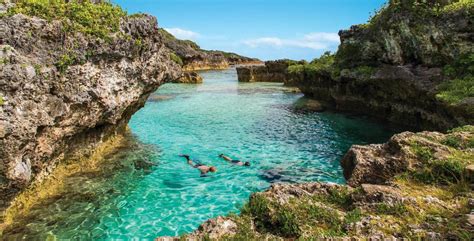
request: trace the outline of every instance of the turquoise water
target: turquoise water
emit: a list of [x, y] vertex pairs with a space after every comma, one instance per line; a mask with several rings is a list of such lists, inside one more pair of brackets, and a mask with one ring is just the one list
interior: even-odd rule
[[[39, 205], [31, 210], [31, 214], [6, 231], [5, 237], [20, 238], [54, 236], [60, 239], [97, 240], [132, 239], [152, 239], [162, 235], [178, 235], [194, 230], [201, 222], [216, 216], [238, 211], [252, 192], [263, 190], [275, 182], [299, 182], [316, 181], [344, 183], [339, 161], [350, 145], [383, 142], [393, 133], [379, 125], [362, 118], [350, 117], [329, 112], [317, 113], [296, 108], [303, 100], [302, 95], [277, 83], [238, 83], [234, 68], [229, 70], [203, 72], [204, 83], [200, 85], [166, 84], [157, 91], [140, 111], [135, 114], [129, 124], [132, 132], [141, 144], [117, 153], [110, 158], [114, 171], [70, 177], [66, 182], [71, 186], [60, 196]], [[186, 164], [180, 153], [186, 153], [206, 164], [217, 166], [218, 172], [200, 178], [199, 172]], [[251, 167], [232, 166], [217, 157], [221, 153], [252, 163]], [[157, 163], [150, 169], [137, 168], [136, 162], [144, 159]]]

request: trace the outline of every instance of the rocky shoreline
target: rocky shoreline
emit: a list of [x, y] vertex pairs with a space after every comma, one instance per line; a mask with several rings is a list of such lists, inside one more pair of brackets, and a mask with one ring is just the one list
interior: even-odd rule
[[[266, 66], [254, 66], [238, 69], [239, 81], [276, 81], [296, 86], [307, 96], [321, 101], [325, 107], [339, 111], [366, 115], [411, 129], [422, 130], [446, 130], [459, 126], [474, 123], [474, 103], [472, 70], [474, 51], [472, 36], [474, 35], [473, 6], [468, 4], [453, 3], [454, 7], [444, 2], [438, 10], [435, 5], [425, 4], [415, 5], [409, 1], [405, 3], [395, 1], [384, 8], [366, 24], [354, 25], [348, 30], [339, 31], [341, 44], [335, 54], [327, 53], [309, 63], [284, 60], [266, 63]], [[279, 67], [271, 67], [280, 62]]]
[[[15, 5], [4, 0], [0, 5], [0, 156], [2, 163], [0, 170], [0, 222], [5, 218], [3, 212], [19, 194], [49, 178], [59, 165], [92, 157], [98, 148], [111, 142], [123, 133], [130, 118], [159, 86], [168, 82], [198, 83], [203, 80], [194, 70], [226, 68], [233, 65], [261, 63], [257, 60], [225, 52], [203, 50], [191, 41], [178, 40], [158, 28], [157, 18], [144, 14], [128, 16], [121, 10], [101, 1], [97, 5], [105, 15], [96, 17], [98, 22], [83, 25], [55, 19], [61, 12], [54, 10], [49, 21], [26, 13], [28, 6], [11, 11]], [[298, 184], [275, 184], [267, 191], [253, 194], [241, 214], [209, 220], [186, 238], [195, 239], [280, 239], [345, 237], [350, 238], [421, 238], [433, 240], [452, 239], [472, 240], [474, 199], [473, 195], [474, 127], [467, 125], [444, 134], [436, 132], [404, 133], [396, 135], [383, 145], [352, 146], [341, 162], [348, 185], [314, 183]], [[432, 8], [419, 10], [396, 3], [382, 10], [369, 24], [356, 26], [340, 33], [342, 43], [336, 55], [325, 55], [309, 63], [289, 61], [266, 62], [264, 66], [238, 68], [239, 81], [276, 81], [298, 86], [307, 96], [320, 100], [323, 104], [311, 104], [318, 111], [328, 108], [365, 114], [417, 129], [442, 130], [474, 123], [473, 93], [463, 93], [472, 79], [473, 27], [472, 8], [448, 9], [431, 16]]]
[[183, 40], [177, 39], [172, 35], [163, 29], [159, 29], [160, 33], [164, 36], [165, 45], [174, 52], [172, 54], [172, 59], [181, 66], [184, 71], [186, 72], [183, 78], [176, 80], [177, 83], [200, 83], [197, 76], [200, 75], [195, 71], [227, 69], [233, 66], [261, 64], [260, 60], [254, 58], [250, 58], [238, 55], [238, 54], [214, 50], [206, 50], [202, 49], [195, 43], [189, 40]]
[[[171, 35], [158, 27], [157, 18], [146, 14], [127, 15], [121, 8], [106, 2], [78, 3], [74, 11], [95, 11], [94, 14], [101, 14], [94, 23], [81, 22], [71, 23], [70, 13], [57, 11], [66, 9], [69, 3], [57, 2], [54, 10], [52, 5], [46, 5], [43, 18], [35, 15], [40, 13], [30, 7], [29, 3], [4, 1], [0, 5], [0, 144], [0, 158], [2, 162], [0, 170], [0, 221], [4, 220], [4, 212], [17, 195], [49, 178], [57, 166], [65, 162], [73, 163], [78, 159], [86, 159], [101, 145], [117, 135], [122, 135], [131, 116], [144, 105], [149, 96], [161, 85], [168, 82], [193, 84], [202, 83], [202, 77], [191, 69], [227, 68], [231, 64], [254, 63], [258, 60], [220, 51], [207, 51], [189, 46], [198, 46], [190, 41], [177, 40]], [[177, 53], [184, 57], [184, 64]]]
[[181, 67], [169, 59], [170, 51], [165, 46], [158, 30], [156, 17], [147, 15], [127, 16], [119, 10], [100, 5], [120, 17], [116, 31], [107, 32], [104, 36], [96, 36], [78, 31], [66, 32], [64, 22], [55, 20], [50, 21], [21, 14], [7, 13], [0, 18], [0, 67], [0, 95], [2, 99], [0, 114], [0, 156], [2, 162], [0, 170], [0, 211], [4, 211], [18, 194], [48, 177], [59, 164], [88, 156], [100, 145], [110, 138], [124, 131], [131, 116], [143, 106], [149, 95], [161, 85], [181, 77]]
[[[471, 125], [452, 130], [445, 134], [437, 132], [405, 132], [394, 136], [385, 144], [352, 147], [340, 162], [348, 185], [315, 183], [295, 184], [274, 184], [266, 191], [253, 194], [239, 215], [230, 215], [209, 220], [204, 223], [194, 232], [181, 238], [193, 239], [256, 240], [333, 239], [385, 239], [472, 240], [474, 231], [474, 130]], [[412, 129], [445, 131], [451, 128], [474, 123], [474, 107], [472, 87], [472, 58], [474, 51], [472, 43], [474, 6], [468, 3], [436, 1], [416, 4], [412, 1], [391, 1], [366, 24], [352, 26], [350, 30], [340, 31], [341, 44], [336, 54], [327, 53], [309, 63], [284, 60], [268, 62], [263, 66], [249, 66], [238, 69], [239, 81], [245, 82], [260, 81], [275, 81], [297, 86], [305, 95], [319, 101], [318, 111], [328, 108], [340, 111], [367, 115]], [[275, 63], [279, 63], [278, 68], [270, 67]]]
[[[251, 196], [248, 204], [242, 208], [240, 215], [231, 215], [206, 221], [194, 232], [181, 238], [193, 240], [208, 238], [219, 240], [286, 240], [319, 238], [395, 240], [404, 238], [434, 240], [472, 240], [474, 231], [474, 126], [466, 126], [451, 131], [447, 134], [435, 132], [422, 132], [418, 133], [406, 132], [395, 135], [385, 144], [362, 146], [353, 146], [343, 158], [341, 162], [348, 185], [323, 183], [285, 184], [273, 184], [267, 191], [255, 193]], [[163, 237], [156, 240], [179, 240], [178, 237]]]

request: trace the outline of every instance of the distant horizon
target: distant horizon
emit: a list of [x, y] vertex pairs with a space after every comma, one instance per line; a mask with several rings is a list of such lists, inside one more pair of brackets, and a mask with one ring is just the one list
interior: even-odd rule
[[269, 3], [262, 0], [244, 0], [236, 2], [217, 0], [112, 0], [119, 5], [131, 14], [136, 13], [146, 13], [156, 16], [160, 27], [165, 29], [178, 38], [191, 40], [197, 43], [201, 48], [209, 50], [219, 50], [236, 53], [244, 56], [268, 60], [280, 59], [311, 60], [328, 51], [335, 52], [339, 44], [338, 32], [342, 29], [347, 29], [352, 25], [367, 22], [373, 12], [380, 8], [387, 1], [383, 0], [364, 1], [352, 0], [295, 0], [291, 3], [283, 0], [276, 0]]

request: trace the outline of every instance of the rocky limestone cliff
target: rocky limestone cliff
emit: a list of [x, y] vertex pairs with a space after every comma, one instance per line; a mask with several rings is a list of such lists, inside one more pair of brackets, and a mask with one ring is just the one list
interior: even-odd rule
[[261, 63], [258, 59], [241, 56], [234, 53], [212, 50], [206, 50], [199, 48], [201, 47], [194, 42], [189, 40], [183, 40], [177, 39], [172, 35], [163, 29], [159, 30], [164, 37], [165, 45], [173, 51], [179, 58], [184, 70], [189, 71], [217, 69], [226, 69], [231, 65], [235, 65], [253, 63]]
[[[244, 81], [266, 81], [275, 80], [283, 82], [287, 85], [297, 85], [305, 95], [322, 101], [326, 107], [342, 111], [368, 115], [413, 129], [422, 129], [445, 130], [461, 125], [474, 123], [474, 83], [472, 66], [474, 62], [474, 41], [473, 5], [456, 1], [430, 1], [434, 4], [427, 4], [414, 0], [392, 0], [366, 24], [356, 25], [347, 30], [340, 30], [341, 44], [336, 54], [328, 57], [326, 54], [310, 63], [299, 63], [288, 61], [288, 68], [247, 67], [239, 69], [239, 80]], [[462, 97], [454, 96], [455, 101], [446, 101], [443, 91], [450, 93], [464, 92]]]
[[19, 14], [2, 14], [0, 22], [0, 124], [0, 208], [5, 208], [16, 195], [30, 185], [44, 179], [61, 162], [86, 157], [101, 143], [125, 128], [132, 114], [143, 106], [148, 96], [164, 83], [178, 78], [181, 74], [181, 67], [169, 59], [170, 52], [165, 46], [158, 30], [156, 17], [146, 15], [121, 17], [117, 30], [100, 37], [89, 34], [86, 30], [80, 31], [72, 31], [67, 28], [69, 20], [46, 20]]
[[182, 83], [200, 83], [196, 78], [192, 79], [189, 79], [190, 76], [195, 76], [200, 75], [194, 71], [202, 70], [228, 69], [230, 66], [254, 64], [261, 64], [260, 60], [253, 58], [244, 57], [237, 54], [214, 50], [205, 50], [200, 48], [195, 42], [188, 40], [183, 40], [177, 39], [172, 35], [163, 29], [160, 29], [160, 33], [164, 36], [165, 45], [173, 51], [172, 58], [176, 63], [180, 64], [187, 73], [184, 77], [179, 79], [175, 82]]
[[[474, 123], [474, 52], [474, 4], [469, 1], [444, 1], [392, 0], [366, 24], [352, 26], [349, 30], [340, 31], [341, 44], [336, 54], [332, 56], [326, 54], [308, 64], [298, 64], [289, 66], [286, 76], [281, 78], [286, 79], [287, 83], [296, 85], [305, 95], [322, 101], [326, 107], [342, 111], [367, 115], [413, 129], [426, 130], [446, 130], [458, 126]], [[248, 71], [243, 71], [245, 79], [252, 78]], [[277, 70], [274, 74], [279, 75], [285, 71]], [[267, 77], [272, 74], [264, 72]]]
[[275, 61], [267, 61], [262, 65], [251, 65], [241, 66], [237, 67], [238, 80], [241, 82], [281, 82], [288, 86], [293, 84], [289, 82], [290, 80], [288, 73], [288, 67], [293, 64], [299, 63], [294, 61], [288, 60], [277, 60]]
[[247, 205], [242, 208], [242, 214], [215, 218], [204, 223], [194, 232], [181, 238], [200, 239], [207, 237], [212, 239], [249, 240], [274, 240], [354, 238], [358, 240], [369, 238], [377, 240], [402, 238], [430, 240], [472, 240], [474, 232], [474, 192], [472, 192], [474, 183], [474, 126], [466, 126], [451, 131], [447, 134], [435, 132], [426, 132], [416, 133], [406, 132], [393, 136], [387, 143], [379, 145], [353, 146], [341, 161], [349, 185], [318, 183], [290, 184], [274, 184], [266, 191], [252, 194]]
[[[474, 37], [473, 14], [469, 1], [447, 0], [422, 1], [418, 0], [390, 0], [388, 4], [383, 8], [366, 24], [354, 25], [348, 30], [343, 30], [339, 32], [341, 44], [337, 53], [337, 60], [342, 67], [354, 67], [364, 65], [375, 66], [385, 64], [397, 66], [402, 65], [421, 65], [427, 67], [441, 67], [452, 62], [464, 54], [474, 52], [472, 42]], [[456, 5], [456, 2], [465, 2], [462, 4]], [[444, 7], [450, 3], [453, 5]]]

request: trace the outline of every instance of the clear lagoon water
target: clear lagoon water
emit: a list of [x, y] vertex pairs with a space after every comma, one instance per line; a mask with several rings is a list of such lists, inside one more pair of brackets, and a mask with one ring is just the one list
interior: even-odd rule
[[[110, 157], [106, 171], [93, 174], [85, 173], [68, 177], [65, 181], [66, 186], [60, 194], [33, 207], [28, 215], [20, 219], [3, 233], [5, 239], [43, 239], [49, 237], [74, 240], [150, 240], [163, 235], [172, 236], [190, 232], [207, 219], [239, 210], [252, 192], [264, 190], [273, 183], [280, 182], [293, 183], [315, 181], [345, 183], [339, 161], [352, 144], [382, 143], [394, 132], [366, 119], [328, 112], [317, 113], [298, 108], [304, 100], [303, 95], [278, 83], [238, 83], [235, 68], [230, 70], [201, 72], [205, 82], [199, 85], [167, 84], [154, 93], [144, 107], [133, 116], [129, 124], [134, 137], [140, 144], [119, 151]], [[199, 172], [188, 165], [178, 154], [186, 153], [206, 164], [217, 166], [218, 172], [200, 178]], [[251, 161], [251, 167], [234, 166], [218, 158], [220, 152], [242, 161]], [[144, 159], [157, 164], [153, 168], [144, 170], [135, 163]]]

